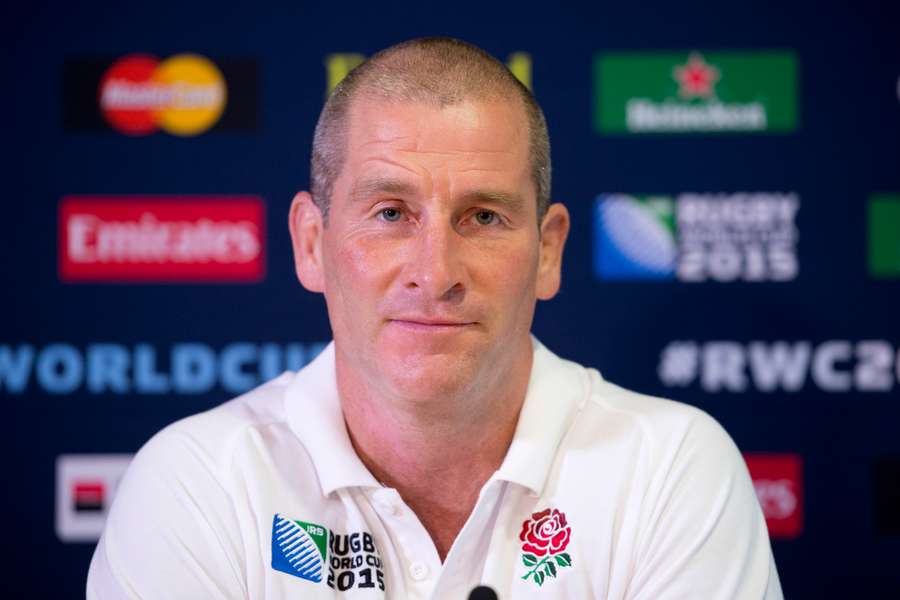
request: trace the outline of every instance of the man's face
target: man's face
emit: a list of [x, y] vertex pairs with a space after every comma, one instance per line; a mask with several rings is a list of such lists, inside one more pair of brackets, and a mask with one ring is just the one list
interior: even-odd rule
[[334, 185], [328, 224], [320, 233], [321, 280], [338, 354], [339, 370], [347, 369], [374, 392], [422, 402], [496, 384], [513, 362], [530, 358], [530, 332], [536, 297], [552, 297], [558, 285], [558, 268], [548, 275], [540, 268], [542, 244], [537, 221], [536, 194], [529, 167], [528, 128], [523, 108], [517, 101], [469, 101], [442, 109], [428, 104], [389, 102], [360, 96], [352, 105], [344, 166]]

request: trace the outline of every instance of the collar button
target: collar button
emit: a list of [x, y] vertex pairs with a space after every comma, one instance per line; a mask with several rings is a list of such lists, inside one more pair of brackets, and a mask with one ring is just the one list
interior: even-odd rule
[[399, 507], [395, 503], [385, 500], [381, 499], [376, 501], [376, 506], [381, 513], [391, 516], [397, 516], [400, 511]]
[[410, 564], [409, 569], [410, 576], [416, 581], [422, 581], [428, 577], [429, 570], [428, 565], [421, 561], [416, 561]]

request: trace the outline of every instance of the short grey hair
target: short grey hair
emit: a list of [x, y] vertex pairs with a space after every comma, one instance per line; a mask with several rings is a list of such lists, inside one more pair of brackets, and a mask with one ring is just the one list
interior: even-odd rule
[[529, 154], [531, 171], [536, 190], [538, 221], [539, 225], [549, 205], [551, 180], [550, 145], [545, 118], [531, 91], [516, 78], [504, 64], [480, 48], [460, 40], [446, 37], [427, 37], [410, 40], [390, 47], [377, 53], [351, 71], [335, 88], [324, 103], [314, 134], [311, 163], [311, 194], [327, 223], [334, 184], [344, 164], [350, 107], [354, 98], [362, 92], [390, 100], [433, 103], [441, 107], [457, 104], [470, 99], [521, 98], [529, 127]]

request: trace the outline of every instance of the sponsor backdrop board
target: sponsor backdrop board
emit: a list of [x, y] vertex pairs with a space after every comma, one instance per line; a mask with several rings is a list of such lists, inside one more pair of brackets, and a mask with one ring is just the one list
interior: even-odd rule
[[[233, 8], [217, 4], [21, 4], [5, 9], [1, 27], [14, 51], [7, 53], [4, 147], [7, 156], [0, 373], [0, 396], [4, 405], [4, 470], [11, 597], [78, 597], [105, 515], [130, 456], [156, 431], [178, 418], [206, 409], [310, 360], [331, 337], [321, 298], [304, 291], [295, 280], [285, 219], [292, 195], [307, 185], [310, 136], [325, 93], [365, 56], [396, 41], [425, 34], [449, 34], [475, 42], [499, 57], [535, 92], [547, 115], [553, 144], [554, 198], [567, 204], [573, 218], [561, 294], [538, 308], [535, 332], [556, 353], [599, 368], [614, 383], [699, 406], [721, 421], [745, 454], [768, 525], [787, 598], [897, 597], [900, 537], [900, 13], [890, 2], [792, 2], [770, 7], [713, 2], [471, 5], [373, 4], [352, 0], [337, 6], [301, 3]], [[273, 526], [291, 528], [321, 549], [328, 524], [292, 522], [276, 515]]]

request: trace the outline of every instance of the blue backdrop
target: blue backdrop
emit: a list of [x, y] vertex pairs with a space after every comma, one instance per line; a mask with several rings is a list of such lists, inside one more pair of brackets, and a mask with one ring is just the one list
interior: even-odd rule
[[[343, 3], [242, 4], [42, 3], [3, 7], [4, 71], [5, 210], [0, 379], [4, 412], [8, 576], [10, 597], [81, 597], [98, 527], [121, 472], [113, 455], [128, 455], [167, 423], [217, 404], [286, 367], [300, 367], [330, 336], [323, 300], [303, 290], [294, 277], [286, 215], [293, 193], [307, 186], [311, 134], [331, 76], [353, 59], [412, 36], [451, 35], [476, 43], [527, 76], [548, 118], [553, 150], [553, 199], [566, 203], [574, 218], [560, 296], [539, 306], [534, 331], [557, 354], [599, 368], [606, 378], [630, 388], [698, 405], [720, 421], [745, 453], [773, 453], [756, 482], [773, 528], [773, 549], [787, 598], [895, 597], [900, 587], [900, 218], [900, 13], [895, 2], [727, 2], [387, 4], [351, 0]], [[76, 230], [62, 210], [65, 197], [89, 214], [85, 196], [105, 198], [113, 212], [94, 219], [126, 221], [129, 206], [208, 204], [212, 218], [239, 195], [259, 198], [265, 214], [247, 230], [258, 234], [255, 270], [242, 281], [204, 280], [202, 259], [190, 273], [177, 264], [148, 276], [148, 260], [112, 259], [94, 264], [93, 276], [65, 275]], [[131, 136], [110, 123], [98, 86], [117, 60], [139, 52], [164, 60], [189, 52], [213, 61], [227, 91], [223, 113], [207, 128], [177, 136], [163, 113], [142, 112], [159, 131]], [[649, 131], [604, 129], [599, 108], [629, 90], [673, 111], [749, 104], [768, 111], [768, 121], [745, 127], [673, 116], [670, 125]], [[633, 59], [619, 78], [598, 84], [609, 59]], [[688, 89], [675, 72], [699, 60], [700, 88]], [[701, 224], [691, 230], [691, 199], [701, 204]], [[760, 60], [773, 53], [787, 60], [785, 71]], [[790, 111], [787, 128], [770, 127], [781, 110]], [[797, 211], [777, 208], [785, 197]]]

